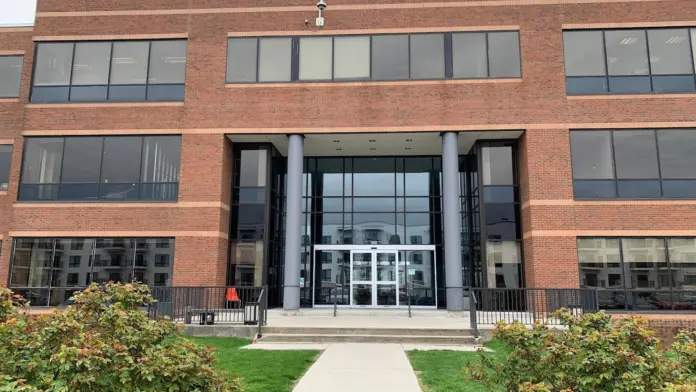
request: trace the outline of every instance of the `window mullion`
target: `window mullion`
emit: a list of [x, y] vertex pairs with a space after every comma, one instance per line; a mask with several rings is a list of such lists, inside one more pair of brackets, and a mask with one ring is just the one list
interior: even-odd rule
[[72, 43], [73, 48], [72, 51], [72, 57], [71, 62], [69, 68], [70, 74], [68, 90], [68, 101], [72, 100], [71, 99], [72, 92], [72, 88], [74, 64], [76, 49], [76, 43]]
[[113, 67], [113, 56], [114, 46], [115, 46], [114, 42], [110, 42], [110, 50], [109, 67], [107, 79], [107, 93], [106, 100], [109, 101], [110, 95], [111, 76], [111, 72]]

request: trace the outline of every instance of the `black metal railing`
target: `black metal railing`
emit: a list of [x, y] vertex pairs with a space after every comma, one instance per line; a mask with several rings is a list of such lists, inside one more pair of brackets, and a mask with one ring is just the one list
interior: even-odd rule
[[518, 321], [528, 325], [540, 321], [550, 324], [559, 324], [560, 320], [553, 316], [554, 312], [561, 309], [568, 309], [575, 314], [592, 313], [599, 311], [598, 291], [594, 289], [527, 288], [512, 289], [482, 288], [468, 288], [472, 329], [478, 329], [478, 325], [495, 324], [501, 321], [508, 322]]
[[153, 288], [153, 296], [157, 301], [152, 312], [155, 317], [167, 316], [174, 321], [190, 324], [210, 325], [215, 324], [231, 324], [264, 325], [267, 321], [268, 296], [267, 287], [229, 286], [209, 287], [159, 287]]

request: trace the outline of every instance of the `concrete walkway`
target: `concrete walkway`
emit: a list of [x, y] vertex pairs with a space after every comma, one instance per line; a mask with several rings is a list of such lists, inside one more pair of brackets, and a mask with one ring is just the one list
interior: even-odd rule
[[323, 391], [340, 392], [421, 392], [417, 379], [401, 344], [373, 344], [347, 343], [345, 344], [332, 344], [323, 353], [318, 360], [308, 371], [300, 381], [293, 392], [319, 392]]

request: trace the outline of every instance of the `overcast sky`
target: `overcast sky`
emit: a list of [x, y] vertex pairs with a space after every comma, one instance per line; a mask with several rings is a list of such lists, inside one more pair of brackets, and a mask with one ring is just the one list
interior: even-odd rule
[[34, 23], [36, 4], [36, 0], [0, 0], [0, 26], [13, 25], [33, 25]]

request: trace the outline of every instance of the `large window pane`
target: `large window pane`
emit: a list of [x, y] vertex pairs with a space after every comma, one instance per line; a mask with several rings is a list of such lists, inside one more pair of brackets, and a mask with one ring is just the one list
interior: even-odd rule
[[257, 75], [257, 62], [258, 38], [230, 38], [228, 41], [227, 64], [227, 82], [255, 82]]
[[653, 289], [665, 287], [669, 288], [669, 276], [668, 267], [666, 262], [665, 241], [663, 238], [625, 238], [621, 240], [622, 242], [622, 248], [625, 273], [625, 283], [627, 288], [632, 289]]
[[60, 178], [63, 150], [63, 138], [27, 138], [26, 140], [23, 167], [22, 182], [26, 183], [43, 184], [58, 183]]
[[0, 98], [11, 98], [18, 97], [20, 88], [24, 56], [0, 56]]
[[102, 154], [103, 137], [70, 137], [65, 139], [64, 146], [65, 155], [63, 161], [63, 166], [61, 182], [66, 183], [99, 183]]
[[334, 37], [334, 79], [366, 79], [370, 77], [370, 36], [358, 36], [354, 37]]
[[262, 187], [266, 185], [267, 163], [267, 150], [241, 150], [240, 177], [238, 185], [242, 187]]
[[603, 38], [603, 31], [568, 31], [563, 33], [566, 76], [600, 76], [606, 74], [606, 69]]
[[452, 35], [453, 78], [483, 78], [488, 76], [488, 58], [486, 42], [486, 33], [456, 33]]
[[621, 266], [620, 248], [618, 239], [599, 238], [578, 238], [577, 242], [578, 252], [578, 260], [580, 264], [580, 287], [617, 288], [623, 287], [623, 274]]
[[82, 42], [76, 44], [74, 58], [72, 82], [73, 85], [104, 85], [108, 84], [109, 76], [109, 67], [111, 60], [111, 42]]
[[408, 35], [385, 35], [381, 36], [372, 36], [372, 78], [375, 80], [400, 80], [409, 78], [409, 50]]
[[94, 256], [91, 261], [92, 267], [92, 271], [91, 275], [87, 281], [87, 284], [96, 283], [105, 283], [110, 281], [127, 283], [133, 281], [133, 273], [135, 249], [135, 239], [127, 238], [97, 238], [95, 244]]
[[149, 72], [149, 77], [148, 79], [150, 84], [181, 84], [185, 83], [187, 41], [183, 40], [176, 40], [174, 41], [152, 41], [151, 46]]
[[573, 175], [574, 179], [610, 179], [614, 177], [613, 172], [613, 163], [612, 158], [610, 132], [606, 131], [574, 131], [570, 133]]
[[7, 191], [8, 189], [10, 170], [11, 166], [12, 152], [12, 145], [0, 145], [0, 191]]
[[[14, 254], [11, 274], [10, 285], [17, 287], [48, 287], [50, 283], [51, 272], [53, 259], [53, 239], [29, 238], [19, 238], [15, 240]], [[40, 298], [25, 298], [32, 301], [32, 305], [46, 306], [47, 303], [36, 302]]]
[[181, 154], [181, 136], [152, 136], [144, 138], [142, 158], [142, 166], [141, 181], [146, 183], [175, 182], [179, 182], [179, 174]]
[[353, 213], [353, 226], [354, 236], [353, 240], [355, 244], [393, 244], [398, 243], [396, 228], [396, 214], [392, 213]]
[[694, 68], [696, 71], [696, 29], [691, 29], [691, 43], [692, 47], [693, 63]]
[[610, 30], [605, 32], [605, 38], [607, 55], [608, 71], [609, 75], [648, 75], [648, 60], [645, 34], [645, 30]]
[[104, 141], [104, 147], [101, 182], [106, 184], [131, 183], [135, 183], [139, 182], [140, 177], [142, 146], [142, 137], [107, 137]]
[[[133, 280], [152, 286], [172, 286], [172, 276], [174, 256], [174, 239], [168, 238], [142, 238], [136, 240], [136, 250], [135, 254]], [[168, 245], [165, 247], [161, 246], [164, 244]]]
[[37, 55], [35, 66], [34, 86], [66, 86], [70, 84], [74, 43], [42, 43], [38, 44]]
[[489, 75], [491, 77], [521, 77], [521, 63], [519, 41], [519, 32], [496, 32], [488, 34]]
[[521, 280], [520, 277], [521, 268], [520, 247], [519, 243], [515, 241], [486, 241], [487, 280], [489, 288], [519, 288]]
[[655, 179], [659, 178], [659, 174], [656, 141], [654, 131], [617, 131], [613, 133], [614, 141], [614, 148], [616, 171], [616, 175], [618, 179]]
[[693, 290], [696, 286], [696, 238], [668, 238], [667, 242], [671, 267], [672, 283], [675, 289], [682, 289]]
[[696, 130], [658, 130], [657, 133], [660, 159], [660, 163], [662, 178], [669, 179], [683, 179], [696, 178], [696, 172], [694, 169], [696, 166]]
[[693, 74], [693, 60], [690, 54], [689, 31], [686, 29], [655, 29], [653, 30], [648, 30], [648, 37], [650, 56], [651, 73], [660, 75], [673, 74]]
[[299, 68], [299, 80], [332, 80], [332, 57], [333, 45], [331, 37], [313, 37], [311, 38], [300, 38], [300, 45]]
[[415, 34], [410, 36], [410, 55], [411, 79], [439, 79], [444, 78], [445, 74], [444, 34]]
[[513, 158], [512, 153], [512, 147], [508, 146], [498, 146], [494, 147], [482, 147], [483, 181], [484, 185], [514, 185], [514, 176], [512, 162]]
[[118, 85], [139, 84], [146, 84], [150, 42], [114, 42], [113, 49], [111, 75], [110, 83]]
[[258, 82], [286, 82], [291, 80], [291, 63], [292, 51], [291, 53], [292, 42], [290, 38], [261, 38], [259, 46], [259, 69]]

